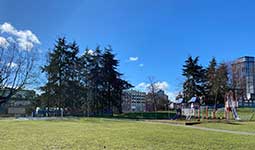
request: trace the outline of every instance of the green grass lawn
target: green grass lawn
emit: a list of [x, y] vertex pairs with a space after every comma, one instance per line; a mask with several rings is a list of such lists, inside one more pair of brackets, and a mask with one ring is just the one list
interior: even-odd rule
[[236, 131], [253, 132], [255, 133], [255, 122], [234, 122], [232, 123], [204, 123], [196, 125], [199, 126], [210, 128], [222, 129]]
[[181, 127], [176, 127], [164, 124], [156, 124], [137, 121], [131, 121], [100, 119], [99, 118], [95, 119], [72, 119], [61, 121], [26, 121], [4, 120], [0, 120], [0, 150], [13, 150], [20, 149], [24, 150], [29, 149], [33, 150], [48, 149], [55, 149], [53, 150], [64, 149], [68, 150], [71, 149], [106, 149], [110, 150], [115, 149], [128, 149], [132, 150], [137, 149], [143, 149], [154, 150], [165, 149], [167, 150], [172, 149], [176, 150], [181, 149], [197, 150], [214, 149], [253, 149], [255, 146], [255, 136], [251, 136], [237, 135], [192, 129]]
[[238, 111], [237, 111], [240, 118], [243, 120], [255, 121], [255, 117], [254, 112], [255, 114], [255, 108], [238, 108]]

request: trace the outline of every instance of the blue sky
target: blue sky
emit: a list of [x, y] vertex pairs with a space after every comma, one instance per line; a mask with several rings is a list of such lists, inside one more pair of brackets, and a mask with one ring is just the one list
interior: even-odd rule
[[[111, 44], [120, 62], [120, 71], [124, 73], [124, 78], [135, 85], [148, 81], [148, 76], [154, 76], [156, 80], [161, 81], [168, 84], [168, 92], [174, 92], [178, 90], [183, 79], [181, 75], [182, 66], [185, 60], [189, 55], [194, 56], [200, 56], [201, 64], [206, 66], [213, 55], [220, 62], [225, 61], [229, 61], [244, 55], [249, 55], [254, 56], [255, 52], [255, 16], [254, 1], [248, 1], [216, 0], [212, 1], [206, 0], [144, 0], [76, 0], [72, 1], [64, 0], [36, 0], [26, 0], [22, 1], [16, 0], [0, 0], [0, 24], [7, 22], [19, 30], [31, 30], [38, 38], [40, 42], [39, 48], [45, 53], [48, 49], [53, 47], [55, 39], [60, 36], [66, 36], [69, 41], [76, 40], [80, 46], [81, 50], [85, 49], [86, 47], [93, 48], [99, 45], [105, 46]], [[137, 61], [129, 61], [130, 56]]]

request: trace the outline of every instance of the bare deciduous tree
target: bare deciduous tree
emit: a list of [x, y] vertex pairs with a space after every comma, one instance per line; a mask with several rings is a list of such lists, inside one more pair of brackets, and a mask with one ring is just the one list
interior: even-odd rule
[[5, 103], [13, 95], [19, 90], [26, 86], [28, 84], [29, 84], [34, 75], [33, 68], [35, 60], [35, 52], [33, 49], [21, 50], [14, 42], [13, 44], [7, 47], [0, 47], [0, 91], [1, 89], [0, 96], [0, 104]]
[[153, 102], [153, 108], [156, 113], [157, 109], [157, 93], [159, 90], [159, 88], [156, 81], [154, 77], [148, 77], [148, 80], [149, 84], [147, 88], [148, 88], [148, 95], [149, 99]]

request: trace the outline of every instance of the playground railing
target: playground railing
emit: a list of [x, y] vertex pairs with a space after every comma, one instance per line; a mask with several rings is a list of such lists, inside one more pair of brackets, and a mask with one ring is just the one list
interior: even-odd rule
[[224, 117], [224, 111], [225, 111], [223, 107], [215, 109], [215, 107], [213, 106], [199, 106], [201, 107], [197, 109], [188, 107], [183, 107], [182, 110], [182, 114], [186, 119], [187, 120], [191, 120], [192, 118], [211, 119], [223, 119]]

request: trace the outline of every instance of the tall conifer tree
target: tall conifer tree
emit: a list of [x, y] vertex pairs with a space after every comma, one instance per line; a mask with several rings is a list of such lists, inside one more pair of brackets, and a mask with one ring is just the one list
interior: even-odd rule
[[202, 96], [204, 93], [204, 87], [205, 75], [205, 71], [201, 65], [198, 65], [199, 57], [195, 57], [194, 60], [191, 56], [185, 61], [185, 65], [183, 65], [183, 76], [187, 77], [183, 85], [183, 93], [186, 100], [188, 100], [192, 97], [196, 95], [198, 96]]

